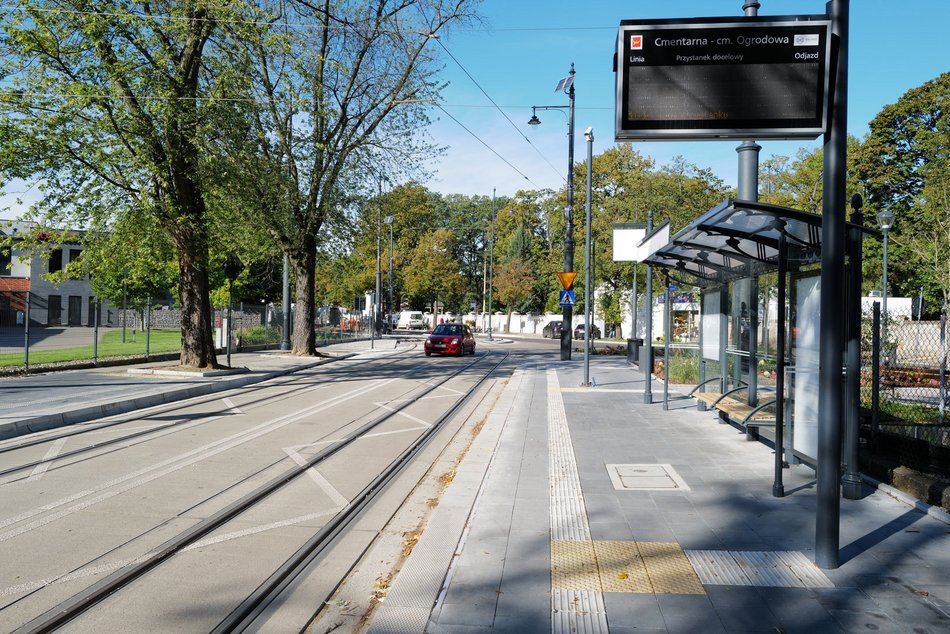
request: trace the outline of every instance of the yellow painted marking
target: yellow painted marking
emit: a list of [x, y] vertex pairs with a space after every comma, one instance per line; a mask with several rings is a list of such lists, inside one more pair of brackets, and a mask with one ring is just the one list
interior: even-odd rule
[[679, 544], [670, 542], [588, 541], [551, 540], [552, 589], [559, 590], [669, 594], [705, 594], [704, 588], [692, 566]]
[[595, 541], [593, 544], [604, 592], [653, 593], [653, 588], [641, 557], [638, 550], [636, 542], [628, 541]]
[[592, 541], [581, 541], [551, 540], [552, 589], [559, 589], [601, 592], [601, 585]]
[[636, 542], [655, 592], [659, 594], [705, 594], [704, 589], [692, 566], [679, 544], [670, 542]]

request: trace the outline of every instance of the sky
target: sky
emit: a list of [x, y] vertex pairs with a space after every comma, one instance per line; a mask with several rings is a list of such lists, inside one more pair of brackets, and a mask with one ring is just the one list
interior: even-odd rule
[[[567, 105], [567, 95], [554, 93], [557, 82], [575, 65], [576, 114], [575, 162], [586, 159], [585, 128], [593, 127], [595, 156], [614, 146], [615, 76], [611, 67], [620, 20], [721, 16], [742, 17], [744, 0], [571, 0], [485, 0], [480, 6], [484, 25], [454, 30], [440, 40], [452, 57], [446, 55], [443, 76], [449, 84], [442, 94], [443, 107], [457, 122], [437, 110], [432, 114], [440, 119], [429, 129], [435, 141], [448, 149], [430, 168], [436, 173], [424, 183], [431, 189], [443, 193], [512, 195], [519, 189], [564, 187], [567, 168], [567, 117], [558, 111], [538, 111], [541, 126], [527, 126], [533, 105]], [[885, 105], [896, 102], [906, 91], [950, 70], [947, 26], [950, 22], [950, 0], [851, 0], [848, 130], [860, 138], [867, 134], [869, 122]], [[692, 142], [635, 142], [633, 148], [663, 166], [678, 156], [712, 171], [730, 186], [737, 186], [737, 140]], [[759, 16], [825, 13], [826, 3], [820, 0], [760, 0]], [[776, 155], [794, 157], [800, 147], [818, 148], [822, 138], [812, 141], [761, 141], [760, 162]], [[503, 160], [481, 143], [489, 145]], [[461, 124], [479, 137], [478, 141]]]
[[[433, 108], [434, 123], [429, 129], [432, 139], [446, 152], [428, 166], [432, 176], [422, 180], [432, 190], [445, 193], [510, 196], [520, 189], [563, 188], [567, 171], [567, 111], [538, 111], [541, 126], [527, 126], [533, 105], [567, 105], [567, 96], [553, 89], [575, 64], [576, 113], [575, 160], [580, 163], [586, 156], [584, 129], [593, 127], [595, 156], [614, 145], [615, 76], [611, 67], [620, 20], [743, 15], [743, 0], [484, 0], [477, 6], [483, 21], [469, 26], [457, 26], [433, 44], [445, 61], [441, 76], [448, 84], [440, 99], [444, 112]], [[848, 131], [862, 138], [868, 131], [868, 123], [884, 105], [895, 102], [907, 91], [950, 70], [947, 26], [950, 22], [950, 0], [851, 0]], [[729, 186], [737, 186], [737, 140], [694, 142], [636, 142], [635, 149], [663, 166], [678, 156], [713, 172]], [[824, 0], [760, 0], [759, 16], [825, 13]], [[760, 141], [762, 162], [774, 155], [794, 157], [800, 147], [820, 148], [821, 138], [814, 141]], [[16, 217], [16, 209], [4, 209], [17, 193], [15, 186], [0, 197], [0, 218]]]

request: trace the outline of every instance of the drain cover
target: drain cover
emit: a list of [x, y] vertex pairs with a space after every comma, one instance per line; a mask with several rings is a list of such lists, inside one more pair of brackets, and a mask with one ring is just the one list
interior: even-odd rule
[[607, 464], [606, 466], [611, 482], [616, 490], [630, 490], [653, 491], [667, 490], [678, 491], [687, 491], [691, 490], [670, 464]]

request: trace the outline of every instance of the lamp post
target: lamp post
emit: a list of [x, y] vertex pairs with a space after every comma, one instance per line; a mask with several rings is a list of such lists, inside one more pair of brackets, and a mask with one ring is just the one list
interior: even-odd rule
[[885, 330], [886, 332], [887, 314], [887, 299], [888, 295], [887, 276], [888, 246], [888, 234], [894, 222], [894, 214], [887, 210], [877, 213], [876, 218], [879, 226], [883, 234], [883, 268], [882, 291], [882, 308], [884, 316]]
[[492, 316], [493, 304], [493, 250], [495, 238], [494, 229], [495, 207], [495, 190], [493, 187], [493, 192], [491, 212], [491, 222], [489, 250], [489, 274], [488, 297], [488, 340], [493, 341], [493, 330], [492, 326], [493, 320]]
[[394, 216], [386, 216], [383, 221], [389, 226], [389, 254], [388, 277], [388, 291], [387, 330], [391, 331], [393, 320], [393, 228]]
[[[566, 231], [564, 250], [564, 271], [571, 273], [574, 269], [573, 210], [574, 188], [573, 166], [574, 146], [574, 123], [575, 99], [574, 78], [575, 72], [573, 62], [568, 77], [562, 79], [558, 82], [555, 92], [565, 92], [569, 98], [569, 104], [565, 106], [533, 106], [529, 125], [537, 125], [541, 123], [536, 114], [536, 110], [568, 110], [568, 160], [567, 183], [567, 204], [565, 209]], [[571, 355], [572, 322], [573, 310], [572, 306], [564, 306], [562, 316], [561, 345], [561, 360], [571, 360]]]
[[584, 134], [587, 144], [587, 181], [585, 207], [585, 247], [586, 255], [584, 301], [585, 319], [584, 373], [583, 386], [587, 387], [591, 386], [589, 369], [590, 359], [590, 344], [592, 336], [591, 285], [592, 248], [591, 243], [591, 207], [592, 177], [592, 149], [594, 138], [592, 127], [588, 127]]

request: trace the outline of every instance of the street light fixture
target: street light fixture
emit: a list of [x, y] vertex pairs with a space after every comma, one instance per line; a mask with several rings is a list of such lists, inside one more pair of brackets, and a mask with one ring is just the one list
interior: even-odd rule
[[888, 294], [887, 277], [888, 243], [888, 234], [894, 222], [894, 215], [890, 210], [885, 210], [878, 213], [876, 217], [879, 226], [883, 234], [883, 269], [882, 292], [882, 307], [886, 322], [887, 316], [887, 298]]
[[[568, 110], [568, 160], [567, 183], [567, 205], [565, 209], [566, 231], [564, 250], [564, 272], [574, 272], [573, 213], [574, 187], [573, 165], [574, 161], [574, 129], [575, 95], [574, 82], [575, 70], [572, 62], [569, 75], [558, 82], [555, 92], [565, 92], [569, 98], [568, 106], [532, 106], [532, 116], [528, 123], [533, 126], [540, 125], [540, 121], [536, 115], [536, 110]], [[561, 360], [571, 360], [572, 323], [573, 307], [563, 306], [560, 355]]]

